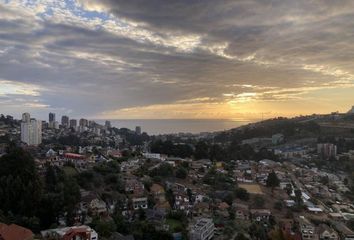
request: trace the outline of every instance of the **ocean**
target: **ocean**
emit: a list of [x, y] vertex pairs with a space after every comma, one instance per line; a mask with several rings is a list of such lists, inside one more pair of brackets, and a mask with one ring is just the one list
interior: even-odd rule
[[[209, 132], [213, 132], [227, 130], [241, 126], [255, 121], [251, 121], [220, 119], [124, 119], [120, 120], [114, 119], [110, 119], [112, 126], [119, 128], [126, 128], [134, 130], [136, 126], [141, 126], [142, 132], [146, 132], [150, 135], [166, 134], [179, 133], [192, 133]], [[104, 124], [105, 120], [97, 120], [95, 121], [101, 124]]]

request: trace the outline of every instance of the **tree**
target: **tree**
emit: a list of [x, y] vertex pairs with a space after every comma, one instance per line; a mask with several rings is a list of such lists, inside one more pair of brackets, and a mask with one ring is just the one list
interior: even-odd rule
[[204, 159], [209, 157], [209, 148], [208, 144], [204, 141], [200, 141], [196, 144], [195, 149], [194, 157], [197, 159]]
[[274, 208], [280, 211], [283, 209], [283, 203], [280, 201], [278, 201], [274, 203]]
[[34, 160], [30, 154], [22, 149], [20, 148], [14, 147], [9, 149], [9, 153], [0, 158], [0, 209], [6, 214], [9, 212], [23, 216], [32, 217], [36, 212], [38, 208], [42, 193], [42, 185], [36, 169]]
[[235, 191], [235, 196], [240, 199], [245, 201], [249, 200], [250, 196], [247, 190], [243, 188], [237, 188]]
[[354, 219], [350, 219], [347, 224], [347, 225], [350, 229], [354, 231]]
[[74, 222], [75, 212], [77, 205], [79, 202], [81, 197], [80, 193], [79, 186], [75, 180], [71, 177], [67, 177], [64, 182], [64, 193], [63, 191], [64, 203], [65, 203], [64, 208], [66, 212], [66, 221], [67, 225], [72, 225], [76, 222]]
[[267, 187], [271, 187], [272, 191], [273, 194], [274, 188], [279, 186], [280, 182], [275, 172], [273, 170], [270, 174], [269, 172], [266, 182]]
[[159, 167], [153, 169], [149, 174], [152, 177], [159, 176], [163, 177], [167, 177], [173, 175], [173, 168], [170, 164], [166, 163], [162, 163]]
[[234, 240], [248, 240], [248, 239], [243, 233], [239, 233], [235, 236]]
[[100, 236], [107, 238], [111, 236], [113, 232], [114, 232], [116, 231], [116, 227], [115, 222], [111, 220], [109, 221], [103, 221], [97, 218], [95, 218], [94, 220], [93, 218], [92, 224], [91, 224], [93, 228], [97, 231]]
[[182, 167], [179, 167], [176, 171], [175, 175], [176, 175], [177, 178], [184, 179], [186, 178], [188, 173], [186, 169]]
[[303, 201], [302, 198], [302, 193], [300, 189], [296, 189], [295, 192], [295, 202], [297, 203], [298, 207], [302, 206]]
[[264, 225], [256, 222], [255, 222], [250, 226], [249, 230], [249, 234], [253, 237], [252, 239], [262, 240], [266, 240], [267, 239], [266, 230]]
[[175, 197], [173, 193], [172, 189], [168, 189], [165, 194], [165, 196], [171, 207], [173, 208], [175, 201]]
[[265, 202], [264, 198], [262, 196], [258, 195], [257, 194], [254, 198], [254, 203], [255, 207], [260, 208], [264, 206]]

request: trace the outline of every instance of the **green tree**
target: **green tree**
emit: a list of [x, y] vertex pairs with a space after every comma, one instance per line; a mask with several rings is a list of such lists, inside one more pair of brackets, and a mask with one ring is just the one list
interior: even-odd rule
[[245, 201], [249, 200], [250, 196], [247, 190], [243, 188], [237, 188], [235, 191], [235, 196], [240, 199]]
[[98, 219], [100, 218], [95, 218], [94, 220], [93, 218], [92, 224], [91, 224], [93, 228], [97, 231], [99, 235], [105, 238], [107, 238], [111, 236], [113, 232], [117, 231], [116, 230], [116, 227], [115, 222], [111, 220], [109, 221], [105, 221]]
[[36, 169], [34, 160], [30, 154], [22, 149], [20, 148], [14, 147], [9, 149], [8, 153], [0, 158], [0, 208], [5, 214], [9, 212], [23, 216], [33, 216], [37, 211], [40, 201], [42, 193], [42, 185]]
[[188, 173], [186, 169], [182, 167], [179, 167], [176, 171], [175, 175], [176, 175], [177, 178], [184, 179], [186, 178]]
[[296, 202], [298, 207], [301, 207], [303, 202], [302, 197], [302, 193], [300, 189], [296, 189], [295, 192], [295, 202]]
[[248, 240], [248, 239], [243, 233], [239, 233], [235, 236], [234, 240]]
[[261, 208], [263, 207], [265, 203], [265, 199], [261, 196], [260, 195], [256, 195], [254, 198], [254, 204], [256, 208]]
[[266, 182], [267, 187], [271, 187], [272, 189], [272, 193], [274, 189], [274, 188], [279, 186], [280, 182], [275, 172], [273, 170], [270, 174], [269, 172]]
[[202, 159], [209, 158], [209, 148], [208, 144], [204, 141], [200, 141], [196, 144], [195, 149], [194, 157], [197, 159]]
[[278, 201], [274, 203], [274, 208], [280, 211], [283, 209], [283, 205], [282, 201]]
[[67, 177], [64, 182], [64, 190], [63, 194], [64, 200], [65, 206], [64, 204], [64, 209], [66, 212], [66, 219], [67, 225], [73, 225], [74, 223], [74, 219], [76, 211], [77, 205], [79, 202], [81, 197], [79, 189], [79, 186], [73, 177]]
[[173, 193], [172, 189], [168, 189], [165, 194], [165, 196], [171, 207], [173, 208], [175, 201], [175, 197]]

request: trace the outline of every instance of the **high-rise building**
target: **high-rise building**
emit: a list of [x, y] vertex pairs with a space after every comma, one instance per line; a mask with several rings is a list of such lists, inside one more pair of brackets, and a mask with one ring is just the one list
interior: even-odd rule
[[69, 127], [69, 117], [64, 115], [63, 117], [62, 115], [61, 122], [62, 126], [66, 127], [65, 128]]
[[88, 126], [91, 128], [93, 128], [97, 126], [97, 123], [94, 121], [89, 120], [88, 122]]
[[55, 113], [49, 113], [49, 128], [54, 128], [55, 126]]
[[23, 113], [22, 116], [22, 122], [30, 122], [30, 114], [28, 113]]
[[55, 113], [49, 113], [49, 123], [54, 122], [55, 122]]
[[136, 126], [135, 131], [136, 134], [140, 135], [141, 133], [141, 127], [140, 126]]
[[70, 128], [76, 128], [77, 124], [77, 120], [75, 119], [70, 119]]
[[111, 122], [107, 120], [105, 122], [105, 127], [107, 128], [111, 128]]
[[42, 122], [38, 120], [34, 119], [31, 119], [28, 121], [27, 117], [30, 117], [29, 113], [28, 115], [26, 114], [21, 123], [21, 141], [27, 144], [28, 145], [39, 145], [42, 141]]
[[80, 119], [79, 122], [79, 126], [82, 127], [87, 127], [88, 125], [88, 120], [86, 119]]

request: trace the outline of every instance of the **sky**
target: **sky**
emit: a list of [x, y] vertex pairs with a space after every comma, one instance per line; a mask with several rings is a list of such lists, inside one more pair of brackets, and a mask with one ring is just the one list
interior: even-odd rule
[[85, 117], [95, 119], [190, 119], [258, 119], [262, 117], [291, 116], [338, 111], [347, 112], [354, 103], [354, 1], [350, 0], [134, 0], [0, 0], [0, 113], [18, 116], [24, 111], [40, 118], [46, 118], [49, 112], [76, 117]]

